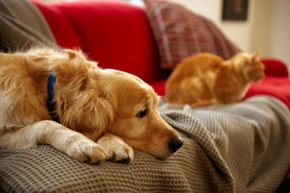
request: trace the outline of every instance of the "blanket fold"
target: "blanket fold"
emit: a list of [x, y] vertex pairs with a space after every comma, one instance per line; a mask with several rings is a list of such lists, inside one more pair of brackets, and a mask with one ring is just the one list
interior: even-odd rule
[[[271, 97], [264, 96], [262, 97], [253, 97], [244, 102], [235, 105], [217, 106], [193, 110], [188, 106], [182, 107], [182, 115], [179, 109], [167, 104], [163, 105], [160, 110], [166, 113], [163, 118], [174, 127], [190, 135], [194, 134], [193, 139], [203, 146], [208, 154], [216, 165], [224, 174], [230, 185], [234, 182], [235, 192], [246, 192], [254, 189], [258, 192], [274, 192], [276, 188], [284, 177], [287, 166], [290, 162], [290, 158], [288, 154], [290, 148], [289, 143], [290, 132], [289, 127], [289, 111], [286, 107], [280, 108], [285, 105]], [[202, 122], [204, 127], [194, 126], [188, 123]], [[190, 117], [184, 115], [190, 115]]]
[[44, 18], [37, 8], [30, 2], [26, 0], [16, 1], [18, 0], [1, 0], [0, 3], [0, 51], [5, 52], [15, 51], [21, 49], [21, 50], [30, 48], [31, 46], [46, 47], [52, 47], [57, 48], [56, 42], [48, 25]]

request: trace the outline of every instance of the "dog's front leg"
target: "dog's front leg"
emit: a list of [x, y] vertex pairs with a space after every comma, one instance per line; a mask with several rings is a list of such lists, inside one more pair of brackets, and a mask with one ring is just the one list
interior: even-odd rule
[[33, 124], [17, 130], [9, 132], [5, 134], [0, 137], [0, 148], [23, 148], [34, 147], [40, 144], [48, 144], [65, 153], [74, 159], [81, 161], [84, 161], [92, 163], [96, 163], [102, 160], [108, 159], [106, 152], [102, 147], [82, 134], [69, 129], [58, 123], [51, 121], [45, 120], [47, 121], [40, 121]]
[[131, 147], [127, 144], [119, 137], [113, 134], [109, 133], [105, 133], [100, 139], [98, 139], [97, 143], [101, 145], [109, 156], [109, 161], [112, 161], [122, 163], [127, 163], [133, 160], [134, 155], [134, 151], [132, 147]]

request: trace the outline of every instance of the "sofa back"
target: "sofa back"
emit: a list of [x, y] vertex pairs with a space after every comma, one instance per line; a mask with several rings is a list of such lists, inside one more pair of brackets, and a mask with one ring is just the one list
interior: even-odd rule
[[38, 2], [34, 2], [43, 14], [47, 21], [59, 45], [64, 48], [75, 48], [83, 50], [88, 56], [91, 59], [99, 62], [99, 66], [103, 68], [113, 68], [131, 73], [141, 78], [147, 82], [152, 82], [163, 78], [159, 75], [162, 74], [161, 70], [158, 64], [158, 55], [157, 46], [154, 40], [145, 12], [143, 8], [126, 2], [116, 1], [76, 1], [74, 2], [63, 2], [59, 3], [45, 4]]

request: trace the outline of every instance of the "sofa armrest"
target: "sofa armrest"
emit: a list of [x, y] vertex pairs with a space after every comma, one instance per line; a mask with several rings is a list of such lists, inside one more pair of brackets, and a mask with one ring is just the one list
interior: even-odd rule
[[284, 62], [278, 59], [274, 58], [266, 58], [262, 59], [262, 62], [265, 66], [265, 72], [266, 76], [274, 76], [283, 77], [287, 77], [289, 76], [287, 66]]

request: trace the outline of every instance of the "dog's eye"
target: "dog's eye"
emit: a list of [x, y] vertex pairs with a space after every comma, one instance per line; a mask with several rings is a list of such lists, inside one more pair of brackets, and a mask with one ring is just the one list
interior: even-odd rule
[[143, 109], [136, 114], [137, 117], [142, 118], [148, 114], [148, 110], [149, 109], [145, 108]]

